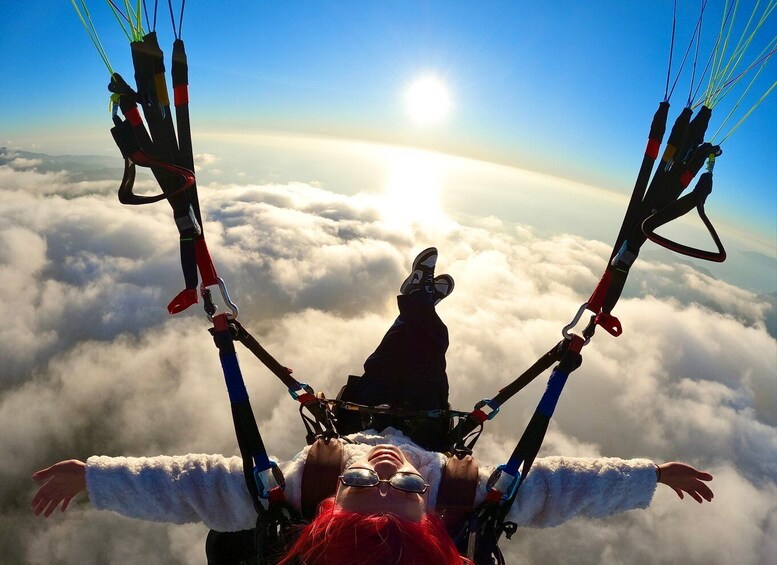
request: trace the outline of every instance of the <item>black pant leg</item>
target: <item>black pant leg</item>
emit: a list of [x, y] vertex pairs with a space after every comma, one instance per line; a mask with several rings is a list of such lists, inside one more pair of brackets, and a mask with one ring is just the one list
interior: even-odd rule
[[434, 306], [414, 300], [415, 295], [397, 297], [400, 315], [385, 335], [378, 347], [364, 363], [365, 372], [359, 382], [358, 399], [369, 405], [388, 404], [403, 406], [410, 409], [429, 410], [446, 408], [448, 400], [448, 386], [445, 355], [448, 347], [448, 330], [435, 311]]
[[[353, 381], [345, 399], [371, 406], [386, 404], [411, 410], [433, 410], [448, 408], [448, 386], [445, 355], [448, 347], [448, 329], [437, 314], [432, 304], [425, 303], [413, 295], [397, 297], [400, 315], [385, 335], [378, 347], [364, 363], [365, 375]], [[429, 449], [444, 450], [447, 446], [448, 420], [415, 422], [389, 417], [376, 417], [371, 426], [380, 429], [389, 425], [401, 429], [421, 445]]]

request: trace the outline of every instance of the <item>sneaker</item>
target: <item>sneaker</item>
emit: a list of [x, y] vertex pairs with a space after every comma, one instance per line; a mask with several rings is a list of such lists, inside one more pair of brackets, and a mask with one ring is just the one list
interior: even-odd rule
[[452, 293], [454, 286], [454, 280], [449, 274], [443, 274], [434, 278], [434, 296], [435, 300], [434, 304], [437, 305], [442, 300]]
[[434, 295], [434, 271], [438, 254], [437, 249], [432, 246], [422, 251], [415, 259], [412, 265], [412, 270], [410, 275], [402, 284], [399, 292], [403, 295], [408, 295], [422, 289], [430, 295]]

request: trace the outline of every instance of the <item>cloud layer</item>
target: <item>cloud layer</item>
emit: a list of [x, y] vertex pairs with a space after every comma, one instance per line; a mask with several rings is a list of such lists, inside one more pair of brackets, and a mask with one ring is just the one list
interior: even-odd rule
[[[0, 306], [12, 319], [0, 329], [0, 430], [0, 545], [8, 562], [48, 563], [133, 562], [203, 563], [204, 528], [153, 525], [91, 510], [85, 500], [45, 522], [30, 517], [31, 471], [65, 458], [85, 458], [92, 454], [135, 455], [193, 452], [235, 453], [236, 448], [217, 355], [199, 307], [176, 318], [168, 318], [163, 307], [182, 286], [177, 264], [177, 236], [166, 204], [128, 210], [114, 201], [115, 180], [85, 179], [82, 170], [51, 171], [38, 161], [6, 154], [0, 169], [0, 272], [4, 285]], [[432, 243], [441, 250], [439, 269], [456, 277], [456, 293], [437, 308], [452, 334], [448, 360], [453, 404], [464, 409], [500, 388], [559, 340], [559, 332], [594, 288], [609, 251], [608, 244], [568, 234], [540, 238], [531, 226], [509, 224], [494, 217], [411, 225], [383, 218], [379, 195], [360, 193], [349, 197], [313, 184], [290, 183], [281, 185], [212, 184], [201, 190], [208, 240], [216, 265], [241, 310], [240, 319], [280, 361], [293, 367], [299, 378], [332, 395], [350, 373], [358, 373], [394, 315], [394, 296], [416, 251]], [[774, 317], [772, 301], [713, 278], [693, 265], [646, 259], [633, 270], [627, 293], [616, 309], [626, 331], [617, 340], [601, 332], [584, 351], [584, 365], [570, 380], [543, 449], [544, 454], [646, 456], [658, 461], [681, 459], [714, 473], [715, 502], [703, 507], [660, 491], [651, 509], [600, 521], [578, 521], [547, 531], [522, 531], [504, 546], [510, 563], [575, 561], [581, 563], [764, 563], [777, 553], [777, 345], [766, 324]], [[253, 406], [270, 449], [282, 458], [292, 456], [304, 442], [295, 407], [282, 387], [245, 352], [241, 359]], [[479, 446], [481, 460], [501, 463], [525, 425], [544, 386], [536, 382], [494, 420]], [[205, 155], [202, 166], [218, 163], [217, 155]]]

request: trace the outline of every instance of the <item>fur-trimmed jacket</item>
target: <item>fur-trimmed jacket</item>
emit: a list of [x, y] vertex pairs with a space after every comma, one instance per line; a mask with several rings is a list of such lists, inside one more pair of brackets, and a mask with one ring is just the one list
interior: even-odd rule
[[[160, 522], [183, 523], [203, 522], [207, 527], [219, 531], [236, 531], [254, 528], [256, 516], [244, 479], [241, 458], [218, 455], [190, 454], [182, 456], [163, 456], [138, 458], [94, 456], [87, 459], [86, 480], [90, 501], [95, 508], [111, 510], [129, 517]], [[600, 518], [650, 505], [657, 483], [656, 468], [652, 461], [644, 459], [547, 457], [537, 459], [520, 490], [507, 518], [522, 527], [549, 527], [558, 525], [577, 516]], [[446, 455], [422, 449], [398, 431], [389, 428], [380, 433], [371, 430], [347, 436], [353, 443], [344, 443], [345, 466], [365, 456], [370, 447], [380, 444], [397, 445], [430, 484], [428, 507], [435, 508], [441, 473], [446, 461]], [[289, 462], [278, 462], [286, 480], [286, 499], [296, 508], [300, 507], [302, 472], [309, 448], [305, 448]], [[482, 502], [486, 494], [486, 483], [494, 467], [480, 466], [475, 504]]]

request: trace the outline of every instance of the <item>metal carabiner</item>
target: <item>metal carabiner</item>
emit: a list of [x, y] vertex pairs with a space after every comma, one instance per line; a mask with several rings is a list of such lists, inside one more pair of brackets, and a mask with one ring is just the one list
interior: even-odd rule
[[[236, 304], [231, 299], [225, 283], [223, 279], [219, 277], [216, 277], [217, 283], [224, 302], [229, 308], [232, 313], [227, 315], [228, 318], [233, 320], [237, 318], [239, 314], [239, 310]], [[213, 308], [213, 313], [205, 312], [208, 318], [212, 323], [216, 310], [217, 312], [217, 307], [210, 302]], [[206, 287], [201, 287], [201, 293], [204, 297], [209, 293], [209, 289]], [[208, 299], [206, 299], [206, 306], [208, 303]]]
[[582, 304], [574, 317], [569, 324], [566, 325], [562, 330], [562, 334], [565, 339], [569, 340], [573, 337], [569, 330], [575, 327], [582, 317], [583, 313], [584, 313], [588, 306], [588, 302]]
[[[562, 330], [563, 337], [567, 340], [572, 340], [573, 334], [569, 331], [574, 328], [580, 320], [582, 316], [588, 307], [588, 302], [581, 304], [581, 306], [570, 323], [565, 326]], [[584, 341], [583, 346], [587, 345], [591, 341], [591, 336], [587, 336]]]

